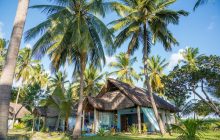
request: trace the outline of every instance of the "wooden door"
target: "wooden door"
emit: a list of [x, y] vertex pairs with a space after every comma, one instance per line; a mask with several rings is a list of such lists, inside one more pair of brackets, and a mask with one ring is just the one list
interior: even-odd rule
[[121, 115], [121, 131], [128, 131], [128, 117], [125, 115]]

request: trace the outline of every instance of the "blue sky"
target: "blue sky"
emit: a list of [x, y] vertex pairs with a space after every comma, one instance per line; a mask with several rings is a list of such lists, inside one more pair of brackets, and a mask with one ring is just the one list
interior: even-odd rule
[[[206, 5], [200, 6], [194, 13], [192, 9], [196, 0], [177, 0], [177, 2], [169, 8], [177, 10], [183, 9], [191, 13], [188, 17], [182, 17], [178, 26], [171, 26], [169, 27], [172, 32], [179, 42], [180, 44], [179, 46], [175, 46], [171, 52], [165, 52], [161, 44], [157, 44], [152, 47], [152, 51], [151, 55], [159, 55], [164, 58], [166, 58], [169, 63], [170, 61], [170, 66], [166, 69], [165, 73], [167, 73], [177, 61], [179, 57], [180, 58], [178, 53], [187, 46], [198, 47], [200, 51], [200, 53], [208, 55], [213, 54], [220, 55], [220, 2], [219, 0], [214, 0]], [[9, 40], [12, 29], [14, 17], [16, 12], [17, 4], [17, 0], [0, 0], [0, 36]], [[25, 31], [45, 20], [46, 16], [37, 10], [29, 9], [27, 19], [25, 26]], [[141, 60], [142, 58], [141, 48], [140, 50], [136, 52], [134, 56], [138, 58], [138, 62], [134, 67], [139, 73], [140, 69], [139, 68], [142, 64]], [[103, 20], [106, 24], [118, 17], [113, 13], [109, 13]], [[45, 0], [31, 0], [30, 5], [41, 4], [45, 4], [48, 2]], [[42, 62], [45, 68], [49, 71], [49, 60], [46, 56]], [[24, 42], [22, 39], [21, 48], [28, 44], [32, 46], [36, 40], [29, 42]], [[122, 47], [122, 48], [117, 51], [117, 53], [125, 51], [127, 47], [127, 42]], [[72, 70], [71, 72], [72, 66], [67, 69], [69, 79], [71, 79]], [[115, 60], [114, 56], [112, 57], [107, 57], [107, 62], [113, 61]], [[106, 65], [103, 71], [110, 70]], [[142, 86], [142, 82], [137, 82], [136, 85]]]

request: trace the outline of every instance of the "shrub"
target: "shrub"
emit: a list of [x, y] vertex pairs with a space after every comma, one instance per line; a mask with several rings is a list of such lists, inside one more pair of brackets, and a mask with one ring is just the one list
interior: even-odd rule
[[138, 134], [138, 129], [135, 124], [131, 124], [133, 125], [129, 127], [129, 130], [132, 135], [134, 135]]
[[105, 136], [105, 130], [102, 128], [100, 128], [97, 133], [98, 136]]
[[146, 133], [148, 131], [147, 128], [147, 124], [144, 123], [142, 124], [143, 130], [142, 129], [143, 133]]
[[172, 126], [172, 130], [174, 130], [176, 132], [180, 134], [180, 137], [179, 135], [178, 139], [185, 140], [199, 140], [202, 136], [203, 133], [202, 132], [203, 129], [201, 128], [203, 127], [207, 124], [210, 123], [210, 122], [202, 120], [187, 119], [187, 120], [182, 121], [177, 125], [170, 125]]
[[17, 129], [24, 129], [25, 128], [25, 124], [23, 123], [16, 123], [18, 124], [14, 124], [14, 128]]

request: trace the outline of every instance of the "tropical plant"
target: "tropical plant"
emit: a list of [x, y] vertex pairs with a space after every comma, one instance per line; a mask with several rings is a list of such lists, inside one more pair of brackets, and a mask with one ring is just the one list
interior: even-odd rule
[[129, 128], [129, 132], [133, 135], [137, 135], [138, 133], [138, 129], [136, 125], [134, 124], [132, 124]]
[[34, 79], [31, 79], [33, 82], [39, 84], [41, 88], [42, 88], [46, 89], [50, 83], [49, 79], [49, 75], [44, 69], [42, 65], [38, 64], [35, 66], [34, 75], [31, 77]]
[[0, 75], [1, 77], [2, 70], [5, 62], [6, 52], [7, 52], [6, 47], [7, 43], [5, 39], [0, 38]]
[[174, 124], [170, 125], [172, 126], [172, 130], [180, 134], [180, 136], [178, 136], [178, 139], [183, 140], [199, 140], [202, 136], [202, 130], [201, 127], [208, 123], [211, 123], [203, 120], [202, 120], [186, 119], [188, 120], [181, 121], [178, 125]]
[[98, 136], [105, 136], [105, 134], [106, 134], [104, 129], [102, 128], [100, 128], [97, 133]]
[[52, 77], [50, 81], [51, 81], [51, 85], [49, 86], [50, 90], [50, 95], [45, 99], [41, 100], [41, 105], [44, 106], [49, 106], [57, 109], [59, 113], [58, 112], [58, 117], [56, 123], [55, 129], [57, 132], [59, 125], [61, 117], [65, 119], [66, 129], [67, 127], [68, 122], [67, 122], [69, 117], [72, 110], [73, 103], [72, 93], [70, 92], [66, 92], [65, 86], [69, 81], [66, 80], [67, 76], [66, 74], [61, 72], [57, 72], [55, 75], [55, 77]]
[[[18, 103], [21, 87], [28, 82], [28, 84], [30, 84], [34, 82], [30, 80], [34, 79], [32, 78], [35, 74], [35, 66], [40, 62], [32, 59], [32, 52], [31, 48], [28, 48], [26, 47], [19, 51], [19, 54], [17, 60], [18, 61], [17, 64], [15, 72], [15, 77], [17, 81], [21, 81], [21, 86], [19, 86], [17, 94], [16, 101], [15, 103], [18, 104]], [[12, 127], [14, 124], [14, 122], [16, 118], [16, 114], [14, 117], [13, 115], [13, 120]]]
[[170, 24], [175, 24], [175, 25], [179, 23], [179, 17], [182, 15], [186, 16], [188, 13], [182, 10], [178, 11], [171, 10], [167, 8], [177, 0], [132, 0], [128, 1], [126, 0], [122, 0], [122, 3], [114, 2], [113, 6], [112, 6], [121, 17], [121, 18], [110, 23], [114, 24], [113, 29], [115, 31], [121, 30], [119, 34], [116, 36], [115, 45], [116, 47], [120, 47], [128, 38], [130, 39], [127, 51], [128, 55], [133, 54], [135, 50], [139, 48], [140, 44], [143, 43], [143, 51], [144, 73], [146, 82], [146, 86], [150, 95], [150, 98], [154, 113], [160, 128], [162, 134], [164, 134], [165, 130], [161, 119], [158, 114], [158, 111], [154, 100], [152, 91], [150, 83], [147, 69], [148, 69], [147, 61], [151, 46], [151, 41], [154, 45], [157, 41], [161, 42], [165, 50], [171, 50], [171, 45], [178, 45], [177, 41], [167, 27]]
[[134, 58], [130, 58], [124, 53], [120, 53], [120, 54], [116, 56], [116, 62], [112, 62], [108, 65], [112, 68], [116, 69], [116, 70], [108, 74], [109, 75], [116, 75], [117, 77], [117, 79], [129, 84], [134, 84], [134, 80], [138, 81], [140, 78], [140, 77], [134, 69], [133, 66], [137, 61], [136, 57]]
[[0, 116], [1, 120], [0, 131], [0, 139], [6, 139], [8, 127], [8, 123], [9, 105], [12, 85], [15, 72], [16, 65], [16, 61], [18, 54], [21, 40], [25, 22], [29, 4], [29, 0], [19, 0], [18, 2], [18, 6], [16, 14], [13, 28], [9, 44], [6, 58], [6, 62], [4, 67], [2, 71], [2, 74], [0, 80]]
[[100, 66], [102, 60], [105, 64], [105, 57], [103, 47], [104, 45], [108, 48], [113, 45], [112, 34], [101, 20], [97, 16], [98, 14], [105, 17], [105, 4], [101, 1], [94, 0], [89, 1], [83, 0], [55, 0], [56, 5], [40, 5], [32, 6], [31, 8], [43, 9], [43, 12], [47, 13], [48, 17], [47, 20], [41, 23], [35, 27], [27, 31], [26, 36], [26, 41], [34, 38], [40, 33], [44, 33], [38, 40], [33, 47], [33, 52], [37, 57], [41, 58], [45, 53], [49, 54], [52, 64], [51, 66], [57, 70], [67, 62], [75, 65], [74, 72], [80, 73], [80, 90], [79, 103], [78, 107], [75, 127], [73, 133], [73, 137], [76, 138], [81, 135], [81, 122], [82, 106], [84, 87], [83, 83], [84, 81], [84, 72], [87, 64], [90, 62], [95, 66]]
[[[162, 80], [162, 78], [164, 75], [163, 70], [167, 67], [169, 63], [168, 62], [167, 64], [165, 59], [161, 59], [161, 57], [157, 55], [158, 56], [153, 56], [149, 58], [147, 62], [148, 62], [148, 67], [149, 75], [151, 86], [154, 92], [159, 93], [161, 96], [164, 92], [164, 84]], [[143, 71], [142, 74], [140, 75], [143, 75]]]
[[[84, 76], [84, 96], [95, 96], [99, 93], [101, 89], [104, 84], [103, 80], [106, 75], [106, 73], [100, 73], [100, 71], [96, 68], [93, 66], [91, 65], [85, 69]], [[75, 92], [79, 93], [80, 85], [80, 80], [79, 76], [76, 76], [75, 82], [74, 80], [73, 83], [72, 87], [74, 91], [75, 89], [74, 93]]]
[[199, 55], [199, 50], [198, 48], [194, 48], [188, 47], [190, 48], [187, 48], [181, 53], [184, 59], [182, 60], [184, 64], [189, 65], [191, 69], [195, 69], [197, 68], [196, 65], [197, 62], [199, 57], [203, 56], [201, 55]]
[[195, 4], [193, 9], [194, 11], [200, 6], [207, 3], [207, 2], [211, 0], [197, 0]]

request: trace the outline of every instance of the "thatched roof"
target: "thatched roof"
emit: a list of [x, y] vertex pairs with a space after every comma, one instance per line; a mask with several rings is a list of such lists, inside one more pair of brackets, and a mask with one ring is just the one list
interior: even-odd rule
[[57, 117], [59, 113], [58, 109], [52, 106], [46, 106], [42, 107], [36, 107], [33, 112], [34, 112], [35, 115], [45, 117]]
[[[95, 97], [88, 97], [87, 99], [88, 103], [94, 107], [94, 108], [102, 110], [111, 111], [121, 109], [128, 108], [136, 106], [151, 107], [151, 104], [149, 94], [147, 90], [133, 86], [130, 85], [114, 79], [108, 79], [107, 82], [99, 94]], [[172, 112], [177, 112], [180, 110], [163, 99], [155, 95], [154, 96], [154, 97], [157, 107], [161, 109], [168, 110]]]
[[10, 102], [9, 113], [9, 117], [11, 120], [16, 113], [17, 113], [17, 114], [16, 118], [19, 119], [23, 118], [25, 115], [30, 114], [31, 114], [22, 104], [18, 104]]
[[[59, 109], [58, 109], [55, 107], [51, 105], [52, 106], [48, 105], [50, 106], [39, 107], [35, 107], [34, 111], [33, 111], [36, 116], [49, 117], [57, 117], [59, 113]], [[72, 110], [70, 116], [74, 116], [76, 115], [76, 111], [75, 108], [72, 108]]]

